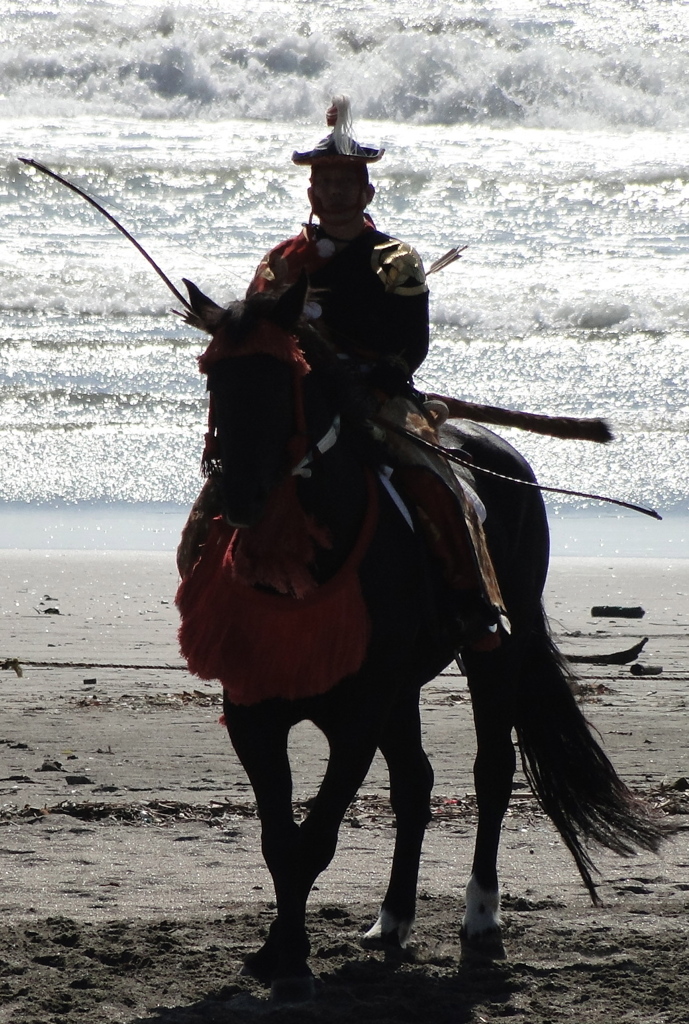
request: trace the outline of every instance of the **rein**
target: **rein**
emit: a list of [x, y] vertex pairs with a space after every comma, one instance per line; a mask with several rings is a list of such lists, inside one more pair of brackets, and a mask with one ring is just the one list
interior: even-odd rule
[[662, 520], [662, 516], [655, 510], [606, 496], [562, 488], [543, 485], [535, 481], [530, 481], [509, 476], [476, 464], [471, 461], [456, 454], [456, 451], [438, 443], [431, 442], [402, 427], [393, 424], [381, 417], [371, 417], [377, 424], [386, 430], [390, 430], [411, 441], [418, 446], [431, 450], [444, 457], [449, 461], [466, 468], [473, 472], [477, 472], [513, 483], [534, 488], [542, 492], [555, 493], [571, 496], [575, 496], [612, 504], [641, 513], [657, 520]]

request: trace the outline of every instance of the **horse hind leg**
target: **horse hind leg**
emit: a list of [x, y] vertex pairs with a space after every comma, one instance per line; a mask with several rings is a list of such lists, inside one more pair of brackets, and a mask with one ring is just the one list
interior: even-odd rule
[[511, 735], [512, 727], [511, 702], [505, 697], [515, 673], [508, 668], [509, 652], [501, 648], [497, 651], [482, 653], [468, 653], [466, 658], [477, 740], [477, 752], [474, 764], [474, 775], [478, 812], [478, 822], [471, 876], [466, 891], [466, 908], [460, 934], [463, 955], [499, 959], [505, 956], [501, 927], [497, 859], [502, 824], [511, 796], [516, 757]]
[[396, 836], [390, 880], [377, 921], [361, 940], [364, 948], [405, 948], [414, 924], [420, 854], [426, 827], [430, 819], [430, 797], [433, 784], [433, 770], [422, 746], [418, 692], [413, 692], [393, 708], [380, 741], [379, 746], [388, 766], [390, 780], [390, 799], [396, 819]]

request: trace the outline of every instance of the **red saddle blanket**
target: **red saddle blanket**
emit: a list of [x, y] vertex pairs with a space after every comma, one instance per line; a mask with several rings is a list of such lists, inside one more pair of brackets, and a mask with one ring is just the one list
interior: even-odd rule
[[180, 583], [176, 598], [182, 621], [179, 632], [180, 649], [192, 673], [203, 679], [219, 679], [233, 703], [249, 705], [272, 698], [294, 699], [320, 695], [360, 668], [366, 656], [370, 635], [370, 622], [359, 581], [358, 569], [375, 531], [378, 515], [376, 482], [370, 476], [368, 509], [357, 542], [336, 576], [301, 597], [259, 589], [244, 582], [236, 572], [237, 532], [218, 517], [214, 518], [204, 548], [190, 575]]

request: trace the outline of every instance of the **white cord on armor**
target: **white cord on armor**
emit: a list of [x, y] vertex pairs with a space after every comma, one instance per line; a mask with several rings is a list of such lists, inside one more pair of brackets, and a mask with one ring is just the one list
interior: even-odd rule
[[327, 432], [292, 470], [292, 475], [307, 478], [311, 477], [312, 472], [309, 466], [313, 461], [315, 452], [323, 454], [333, 447], [337, 441], [339, 436], [341, 420], [339, 414], [335, 416], [331, 426]]
[[388, 466], [382, 466], [379, 471], [379, 478], [390, 496], [393, 502], [405, 520], [410, 529], [414, 531], [415, 527], [409, 511], [407, 507], [399, 493], [392, 483], [390, 477], [393, 471], [392, 467]]

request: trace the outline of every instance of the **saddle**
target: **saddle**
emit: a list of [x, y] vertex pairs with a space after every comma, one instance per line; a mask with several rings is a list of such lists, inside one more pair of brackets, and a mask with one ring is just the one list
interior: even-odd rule
[[[433, 444], [439, 444], [438, 429], [448, 417], [448, 408], [440, 401], [427, 402], [421, 407], [410, 398], [398, 395], [383, 402], [376, 420], [385, 432], [385, 440], [394, 462], [393, 481], [405, 498], [414, 505], [417, 518], [430, 549], [441, 565], [443, 577], [453, 598], [452, 621], [449, 625], [457, 646], [467, 646], [475, 650], [491, 650], [501, 644], [500, 630], [509, 633], [509, 623], [483, 527], [486, 515], [485, 509], [475, 490], [470, 472], [461, 466], [451, 465], [440, 453], [416, 444], [410, 434]], [[394, 429], [385, 430], [386, 422]]]

